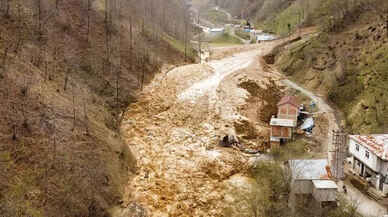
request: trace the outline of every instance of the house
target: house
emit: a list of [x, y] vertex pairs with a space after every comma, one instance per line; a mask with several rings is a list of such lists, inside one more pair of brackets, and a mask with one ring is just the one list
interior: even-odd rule
[[335, 203], [337, 198], [337, 190], [338, 188], [335, 182], [331, 180], [332, 175], [330, 167], [327, 159], [314, 159], [310, 160], [289, 160], [289, 167], [291, 171], [291, 196], [295, 201], [295, 197], [299, 195], [311, 195], [319, 205], [321, 208], [327, 204]]
[[294, 129], [296, 129], [299, 112], [299, 106], [295, 97], [291, 96], [286, 96], [281, 99], [277, 105], [278, 109], [277, 117], [273, 116], [270, 121], [271, 131], [271, 137], [270, 139], [272, 146], [278, 146], [282, 141], [289, 140], [293, 138]]
[[296, 126], [297, 124], [295, 120], [285, 119], [283, 119], [272, 117], [270, 122], [271, 128], [271, 140], [283, 140], [292, 139], [293, 130]]
[[299, 105], [295, 96], [286, 96], [282, 98], [281, 99], [277, 105], [278, 107], [278, 112], [277, 117], [281, 119], [289, 119], [297, 121], [297, 120], [299, 113]]
[[387, 196], [388, 194], [388, 134], [380, 134], [378, 135], [350, 135], [348, 142], [349, 152], [351, 155], [350, 161], [351, 165], [351, 171], [354, 173], [371, 182], [371, 183], [382, 195]]

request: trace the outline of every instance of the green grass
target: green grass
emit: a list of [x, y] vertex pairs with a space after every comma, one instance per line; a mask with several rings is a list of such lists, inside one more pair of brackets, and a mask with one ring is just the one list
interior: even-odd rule
[[[302, 10], [298, 5], [294, 4], [288, 8], [280, 13], [273, 19], [268, 20], [259, 26], [262, 28], [266, 31], [275, 33], [282, 36], [286, 35], [291, 31], [295, 30], [296, 26], [300, 23], [302, 22]], [[288, 24], [290, 24], [291, 29], [289, 29]]]
[[[184, 43], [180, 41], [175, 39], [172, 37], [168, 35], [164, 35], [163, 38], [167, 43], [171, 45], [171, 47], [172, 47], [183, 54], [185, 53], [185, 47]], [[188, 43], [187, 52], [188, 52], [188, 56], [192, 58], [196, 56], [195, 50], [190, 46], [190, 43]]]
[[250, 33], [242, 31], [243, 30], [237, 30], [236, 29], [235, 34], [241, 38], [246, 39], [244, 40], [249, 40], [251, 39], [250, 34]]
[[211, 22], [215, 24], [225, 24], [229, 23], [228, 18], [226, 14], [220, 11], [212, 10], [208, 10], [210, 11], [207, 11], [202, 15], [205, 19], [210, 21]]
[[272, 155], [276, 161], [286, 161], [291, 159], [302, 158], [310, 158], [312, 157], [310, 153], [306, 152], [306, 147], [307, 143], [302, 140], [295, 140], [297, 141], [293, 141], [281, 146], [278, 148], [271, 150]]
[[216, 37], [209, 42], [212, 44], [214, 44], [219, 46], [222, 45], [237, 45], [242, 44], [241, 40], [233, 36], [228, 33], [225, 33], [221, 35]]

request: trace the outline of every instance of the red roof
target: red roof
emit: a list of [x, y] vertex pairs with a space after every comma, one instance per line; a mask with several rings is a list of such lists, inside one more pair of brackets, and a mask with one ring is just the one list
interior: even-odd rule
[[280, 106], [286, 104], [290, 104], [296, 107], [299, 107], [299, 104], [298, 106], [297, 100], [295, 96], [285, 96], [282, 98], [281, 99], [277, 105]]
[[384, 160], [388, 160], [388, 153], [384, 153], [384, 141], [388, 141], [388, 134], [378, 134], [374, 135], [350, 135], [349, 137], [358, 143], [362, 145], [372, 152], [376, 155]]

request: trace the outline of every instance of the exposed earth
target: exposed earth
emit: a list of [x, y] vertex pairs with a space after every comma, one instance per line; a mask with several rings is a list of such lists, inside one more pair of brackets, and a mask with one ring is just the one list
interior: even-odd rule
[[[271, 51], [274, 47], [291, 38], [249, 46], [235, 47], [216, 51], [220, 57], [224, 51], [224, 57], [205, 64], [190, 65], [179, 67], [165, 74], [158, 75], [150, 85], [145, 88], [139, 102], [130, 106], [123, 119], [121, 129], [123, 136], [137, 160], [137, 173], [128, 186], [128, 198], [134, 198], [134, 200], [123, 202], [123, 207], [141, 207], [141, 211], [151, 216], [224, 216], [227, 209], [229, 216], [253, 216], [251, 202], [259, 192], [258, 184], [247, 172], [257, 161], [270, 158], [265, 154], [248, 155], [236, 149], [221, 147], [217, 145], [224, 135], [235, 135], [246, 148], [255, 149], [268, 145], [269, 127], [261, 112], [271, 105], [276, 105], [279, 95], [284, 88], [281, 75], [273, 72], [267, 67], [261, 57]], [[236, 194], [236, 188], [241, 194]]]

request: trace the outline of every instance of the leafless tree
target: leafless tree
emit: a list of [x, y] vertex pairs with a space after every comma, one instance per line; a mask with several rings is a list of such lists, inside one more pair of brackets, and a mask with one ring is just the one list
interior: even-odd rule
[[75, 94], [76, 90], [75, 92], [75, 85], [73, 81], [72, 84], [72, 99], [73, 115], [73, 124], [72, 131], [74, 131], [76, 126], [76, 109]]

